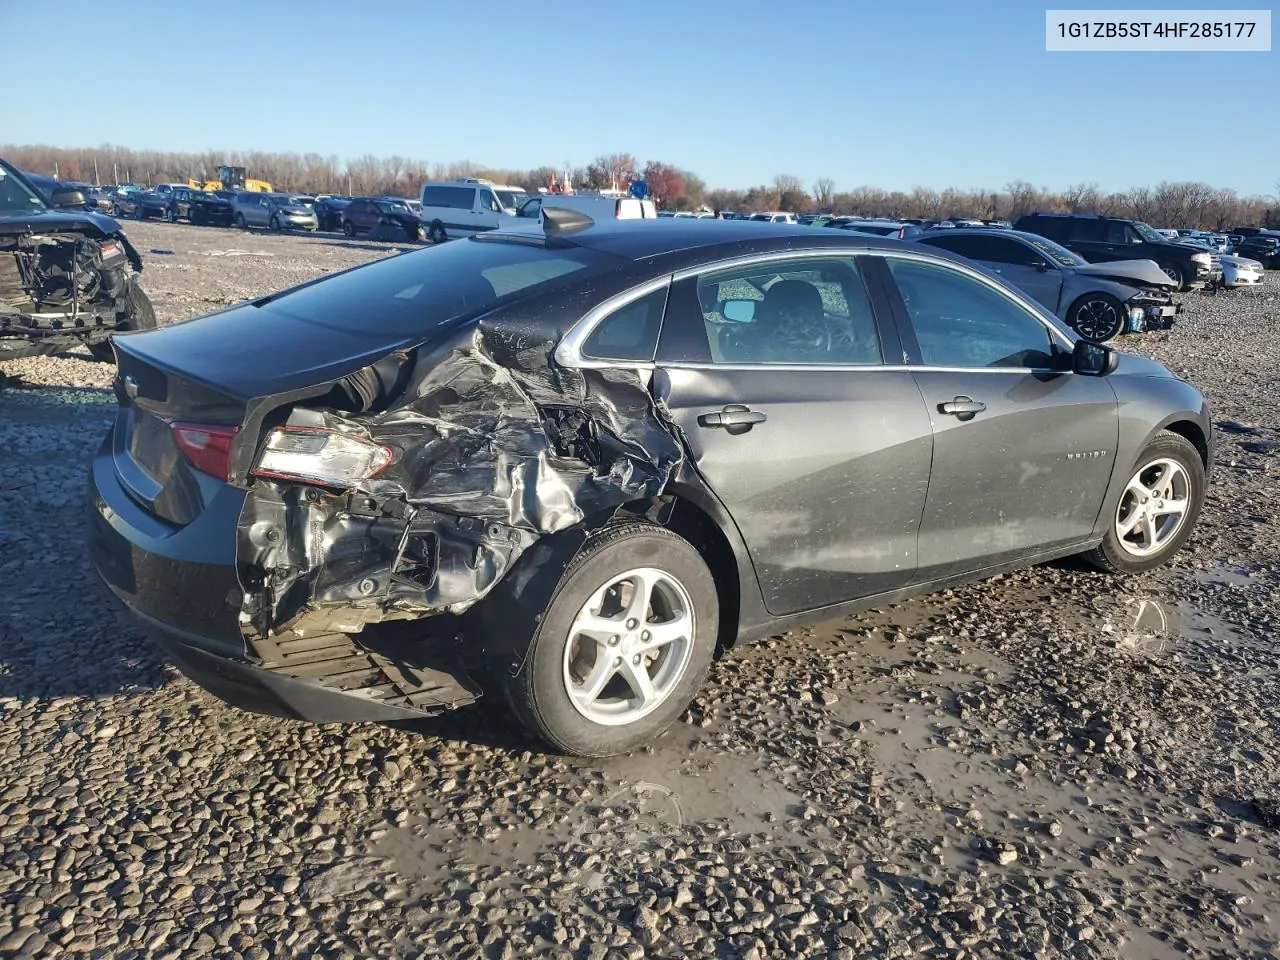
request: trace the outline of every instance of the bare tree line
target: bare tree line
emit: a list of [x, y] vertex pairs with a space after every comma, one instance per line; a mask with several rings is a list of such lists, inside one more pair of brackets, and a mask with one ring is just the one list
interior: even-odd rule
[[745, 189], [707, 188], [701, 177], [673, 165], [652, 160], [642, 164], [629, 153], [603, 154], [585, 167], [496, 168], [468, 161], [436, 163], [400, 156], [379, 157], [368, 154], [343, 161], [334, 154], [240, 151], [191, 153], [138, 150], [111, 145], [94, 148], [66, 148], [43, 145], [3, 145], [0, 154], [22, 170], [99, 183], [153, 183], [215, 178], [219, 164], [245, 166], [250, 177], [267, 180], [280, 189], [343, 194], [416, 196], [421, 182], [476, 176], [535, 190], [567, 174], [578, 188], [622, 187], [639, 173], [649, 176], [662, 205], [674, 209], [779, 210], [893, 217], [965, 217], [1013, 220], [1036, 209], [1133, 217], [1157, 225], [1219, 230], [1246, 224], [1280, 226], [1280, 201], [1271, 197], [1241, 196], [1233, 190], [1196, 182], [1168, 182], [1116, 192], [1104, 192], [1094, 183], [1079, 183], [1057, 192], [1019, 179], [997, 189], [916, 188], [910, 191], [889, 191], [867, 185], [837, 193], [834, 180], [820, 177], [809, 190], [798, 176], [780, 173], [771, 183]]

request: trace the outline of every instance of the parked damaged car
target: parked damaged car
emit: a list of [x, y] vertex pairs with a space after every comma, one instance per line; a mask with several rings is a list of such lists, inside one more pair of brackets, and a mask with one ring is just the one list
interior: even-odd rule
[[0, 362], [29, 356], [46, 355], [86, 345], [96, 360], [112, 360], [111, 336], [117, 332], [155, 328], [156, 317], [147, 296], [136, 283], [135, 275], [142, 270], [142, 260], [114, 219], [81, 209], [84, 197], [78, 190], [53, 195], [68, 207], [56, 210], [12, 167], [0, 159]]
[[170, 222], [176, 222], [184, 219], [195, 225], [230, 226], [233, 221], [233, 209], [230, 201], [213, 193], [184, 186], [177, 186], [168, 192], [163, 212], [164, 219]]
[[982, 264], [1038, 301], [1073, 328], [1083, 338], [1096, 343], [1103, 343], [1124, 332], [1169, 329], [1181, 307], [1172, 301], [1173, 283], [1155, 262], [1148, 260], [1114, 261], [1092, 264], [1073, 252], [1044, 237], [1020, 231], [955, 228], [918, 237], [920, 243], [947, 250]]
[[92, 462], [89, 501], [91, 559], [102, 579], [193, 678], [230, 703], [316, 721], [408, 719], [497, 695], [555, 750], [595, 756], [622, 752], [653, 737], [685, 711], [719, 648], [1058, 556], [1081, 553], [1106, 571], [1141, 572], [1167, 561], [1192, 531], [1213, 459], [1210, 416], [1201, 393], [1154, 362], [1083, 341], [1025, 294], [945, 251], [844, 232], [750, 223], [608, 222], [549, 209], [540, 234], [497, 231], [384, 259], [152, 333], [119, 339], [118, 417]]
[[347, 237], [366, 236], [372, 239], [417, 241], [427, 239], [419, 217], [413, 213], [403, 200], [391, 199], [355, 198], [347, 204], [341, 213], [342, 230]]

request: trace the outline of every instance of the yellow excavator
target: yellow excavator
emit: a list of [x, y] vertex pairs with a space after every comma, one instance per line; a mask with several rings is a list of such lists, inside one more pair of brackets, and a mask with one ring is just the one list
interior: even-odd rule
[[273, 185], [268, 181], [246, 178], [246, 168], [233, 166], [222, 165], [218, 166], [218, 180], [202, 181], [191, 178], [187, 179], [188, 184], [192, 189], [205, 190], [243, 190], [251, 192], [273, 192]]

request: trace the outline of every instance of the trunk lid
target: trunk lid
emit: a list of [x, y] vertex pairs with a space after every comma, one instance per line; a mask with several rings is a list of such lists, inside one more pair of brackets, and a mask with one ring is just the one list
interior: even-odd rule
[[243, 428], [233, 443], [232, 464], [246, 465], [253, 454], [263, 416], [281, 401], [324, 392], [329, 385], [387, 355], [406, 341], [403, 335], [336, 329], [246, 304], [205, 318], [144, 333], [119, 336], [115, 341], [118, 369], [115, 387], [118, 404], [113, 450], [116, 473], [129, 496], [150, 513], [172, 525], [182, 526], [195, 520], [225, 480], [195, 469], [183, 454], [171, 427], [176, 422]]

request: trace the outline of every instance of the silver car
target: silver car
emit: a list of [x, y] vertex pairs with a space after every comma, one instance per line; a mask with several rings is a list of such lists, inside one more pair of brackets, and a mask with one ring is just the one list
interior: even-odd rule
[[276, 231], [297, 229], [315, 231], [319, 228], [318, 219], [313, 209], [303, 203], [302, 195], [264, 193], [241, 191], [232, 199], [235, 225], [243, 229], [253, 226], [267, 227]]
[[1126, 331], [1168, 328], [1181, 308], [1172, 302], [1173, 282], [1152, 260], [1128, 260], [1092, 264], [1055, 242], [1036, 234], [1010, 230], [952, 228], [919, 236], [917, 242], [947, 250], [983, 265], [1039, 302], [1072, 327], [1085, 340], [1101, 344]]

